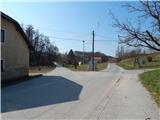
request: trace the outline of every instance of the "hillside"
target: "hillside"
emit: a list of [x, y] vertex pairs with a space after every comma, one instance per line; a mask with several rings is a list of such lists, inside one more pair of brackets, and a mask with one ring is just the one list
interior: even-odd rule
[[[160, 53], [155, 53], [153, 54], [142, 55], [139, 57], [140, 67], [141, 68], [160, 68]], [[117, 64], [126, 69], [137, 69], [138, 67], [138, 65], [133, 66], [135, 65], [134, 64], [135, 58], [129, 58], [122, 60]], [[148, 56], [152, 57], [152, 61], [150, 63], [147, 58], [150, 57]]]

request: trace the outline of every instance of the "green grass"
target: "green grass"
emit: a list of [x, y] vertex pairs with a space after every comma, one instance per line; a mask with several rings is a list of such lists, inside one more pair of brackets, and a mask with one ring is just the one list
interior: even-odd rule
[[[74, 65], [67, 65], [64, 67], [66, 67], [74, 71], [89, 71], [89, 65], [87, 64], [83, 64], [79, 66], [78, 66], [76, 70], [74, 67]], [[96, 70], [97, 71], [99, 71], [107, 68], [107, 63], [97, 63]]]
[[[160, 54], [153, 54], [149, 56], [152, 56], [153, 59], [152, 62], [148, 62], [147, 58], [147, 54], [146, 56], [141, 56], [139, 60], [140, 60], [141, 67], [139, 68], [160, 68]], [[130, 58], [120, 61], [120, 63], [118, 63], [118, 65], [126, 69], [139, 69], [138, 65], [134, 66], [134, 59], [136, 58]]]
[[98, 63], [97, 66], [96, 70], [98, 71], [103, 70], [107, 68], [107, 63]]
[[159, 107], [160, 105], [160, 69], [152, 71], [142, 73], [141, 75], [140, 73], [140, 80], [141, 82], [151, 94], [155, 100]]
[[29, 68], [29, 72], [30, 74], [35, 73], [46, 73], [51, 71], [55, 69], [55, 67], [49, 66], [50, 67], [46, 66], [38, 66], [36, 67], [31, 67]]
[[133, 60], [133, 58], [128, 58], [130, 59], [126, 59], [119, 62], [121, 63], [118, 63], [118, 65], [126, 69], [134, 69]]
[[75, 69], [74, 65], [66, 65], [64, 66], [71, 70], [76, 71], [88, 71], [88, 65], [86, 64], [82, 64], [81, 66], [77, 66], [77, 69]]

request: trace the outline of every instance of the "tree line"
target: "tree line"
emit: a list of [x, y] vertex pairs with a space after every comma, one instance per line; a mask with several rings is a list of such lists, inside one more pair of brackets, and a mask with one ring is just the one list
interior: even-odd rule
[[[91, 62], [92, 52], [86, 52], [78, 51], [74, 51], [71, 49], [68, 53], [62, 54], [61, 55], [61, 61], [62, 59], [61, 63], [65, 65], [69, 64], [72, 65], [78, 64], [78, 62], [84, 63], [83, 62], [85, 63], [83, 64], [87, 64], [90, 60]], [[102, 61], [100, 62], [107, 62], [111, 59], [113, 58], [113, 57], [105, 55], [104, 53], [98, 52], [93, 53], [95, 54], [95, 57], [101, 57]]]
[[37, 30], [35, 30], [35, 28], [31, 25], [26, 25], [28, 26], [24, 27], [23, 28], [25, 32], [27, 37], [34, 49], [33, 51], [30, 51], [30, 66], [50, 66], [55, 64], [53, 62], [57, 60], [58, 59], [60, 55], [59, 54], [59, 50], [57, 46], [56, 46], [52, 43], [51, 42], [48, 36], [45, 35], [41, 33]]
[[[53, 44], [50, 40], [49, 37], [39, 32], [40, 31], [36, 29], [31, 25], [25, 25], [27, 26], [21, 25], [24, 30], [27, 37], [31, 44], [34, 49], [35, 50], [30, 51], [30, 66], [54, 66], [54, 61], [58, 62], [59, 64], [66, 65], [78, 65], [78, 62], [85, 62], [86, 65], [91, 59], [92, 53], [93, 52], [84, 52], [84, 53], [80, 51], [73, 51], [72, 49], [67, 53], [64, 54], [60, 53], [58, 47]], [[108, 56], [103, 53], [99, 52], [95, 52], [95, 56], [103, 57], [102, 58], [102, 62], [106, 62], [111, 58], [113, 57], [109, 56]]]
[[144, 55], [151, 52], [149, 51], [151, 50], [146, 50], [141, 48], [141, 47], [136, 48], [132, 47], [133, 48], [129, 47], [130, 48], [122, 46], [118, 46], [116, 52], [116, 57], [117, 57], [119, 61], [123, 59], [129, 58], [136, 57]]

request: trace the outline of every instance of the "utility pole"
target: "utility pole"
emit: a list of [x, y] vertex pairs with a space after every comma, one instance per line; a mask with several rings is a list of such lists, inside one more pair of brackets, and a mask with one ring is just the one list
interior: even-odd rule
[[85, 64], [85, 52], [84, 54], [85, 50], [84, 52], [85, 47], [84, 49], [85, 46], [84, 45], [85, 41], [83, 39], [82, 43], [83, 41], [83, 64]]
[[94, 39], [95, 35], [93, 30], [92, 32], [93, 39], [92, 44], [92, 71], [94, 71]]

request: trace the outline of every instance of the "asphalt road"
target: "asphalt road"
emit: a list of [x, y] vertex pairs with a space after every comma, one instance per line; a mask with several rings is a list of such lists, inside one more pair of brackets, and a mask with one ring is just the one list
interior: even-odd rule
[[145, 118], [158, 119], [159, 118], [158, 109], [156, 105], [147, 91], [141, 85], [138, 80], [138, 73], [143, 71], [126, 71], [114, 64], [109, 64], [108, 69], [98, 72], [74, 72], [62, 67], [57, 67], [55, 70], [48, 73], [41, 77], [12, 86], [1, 89], [2, 101], [2, 119], [147, 119]]

